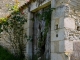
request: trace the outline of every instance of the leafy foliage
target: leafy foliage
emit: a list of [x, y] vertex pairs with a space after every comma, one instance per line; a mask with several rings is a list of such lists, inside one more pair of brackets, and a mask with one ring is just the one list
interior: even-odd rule
[[[19, 11], [12, 13], [12, 15], [10, 17], [10, 19], [9, 17], [7, 21], [2, 21], [4, 22], [0, 23], [0, 29], [1, 27], [0, 32], [6, 31], [9, 35], [9, 39], [10, 43], [8, 43], [12, 45], [11, 46], [14, 51], [16, 56], [21, 58], [22, 60], [24, 57], [24, 53], [22, 53], [26, 50], [25, 49], [26, 44], [25, 46], [26, 42], [24, 39], [25, 39], [24, 36], [25, 38], [24, 27], [23, 26], [26, 21], [27, 23], [27, 19], [25, 19], [24, 15], [22, 15], [20, 11]], [[5, 38], [5, 40], [6, 40], [6, 39]], [[24, 44], [24, 42], [25, 42], [25, 43]]]
[[[36, 54], [37, 55], [36, 59], [33, 58], [34, 60], [37, 60], [39, 58], [43, 60], [46, 60], [46, 58], [42, 56], [44, 56], [44, 54], [47, 54], [45, 53], [46, 52], [46, 43], [49, 41], [50, 38], [49, 38], [49, 35], [48, 34], [50, 34], [50, 28], [51, 28], [51, 13], [52, 13], [52, 8], [49, 6], [49, 7], [45, 7], [44, 9], [41, 9], [40, 11], [37, 12], [37, 13], [36, 12], [34, 17], [37, 17], [34, 20], [32, 19], [33, 21], [36, 21], [34, 22], [35, 25], [37, 24], [38, 26], [37, 27], [34, 27], [34, 29], [38, 29], [36, 38], [34, 37], [35, 38], [34, 41], [37, 40], [37, 43], [36, 44], [37, 44], [37, 48], [36, 49], [38, 50], [36, 52], [38, 52]], [[38, 22], [38, 23], [35, 23]], [[36, 30], [34, 31], [35, 32]], [[35, 54], [34, 55], [35, 56]], [[46, 56], [46, 55], [45, 56]]]
[[39, 48], [42, 44], [43, 45], [44, 40], [46, 39], [47, 33], [48, 32], [51, 25], [51, 16], [52, 10], [49, 6], [42, 14], [38, 14], [38, 15], [40, 19], [40, 20], [44, 20], [45, 22], [45, 27], [43, 31], [44, 33], [42, 37], [41, 36], [41, 40], [38, 41], [40, 41], [39, 44]]
[[[9, 37], [8, 35], [9, 39], [10, 43], [9, 43], [11, 46], [11, 47], [14, 51], [14, 53], [16, 57], [21, 57], [19, 58], [23, 60], [25, 56], [24, 57], [24, 53], [26, 45], [25, 46], [26, 42], [26, 39], [23, 37], [25, 37], [24, 28], [23, 26], [26, 21], [27, 23], [27, 20], [21, 12], [18, 7], [18, 3], [17, 3], [14, 5], [10, 7], [12, 8], [8, 9], [14, 13], [11, 13], [10, 17], [2, 18], [0, 18], [0, 33], [6, 31], [4, 32], [8, 33]], [[7, 38], [4, 39], [6, 42], [7, 43], [9, 42], [5, 39]]]
[[18, 58], [17, 58], [7, 50], [0, 46], [0, 60], [22, 60]]

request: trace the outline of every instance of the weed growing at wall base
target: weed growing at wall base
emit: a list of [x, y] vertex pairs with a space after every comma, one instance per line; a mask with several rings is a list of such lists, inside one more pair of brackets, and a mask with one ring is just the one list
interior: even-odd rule
[[4, 48], [0, 46], [0, 60], [22, 60], [19, 58], [17, 58], [7, 50]]

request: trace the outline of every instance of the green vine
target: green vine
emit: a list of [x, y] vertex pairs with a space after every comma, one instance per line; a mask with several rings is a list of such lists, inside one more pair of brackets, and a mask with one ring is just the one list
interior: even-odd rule
[[[49, 6], [42, 14], [38, 14], [38, 15], [41, 21], [42, 20], [43, 20], [44, 17], [45, 25], [45, 29], [42, 31], [44, 32], [43, 36], [42, 40], [43, 38], [43, 43], [45, 38], [46, 38], [47, 34], [47, 32], [48, 32], [51, 25], [51, 16], [52, 10]], [[40, 39], [40, 41], [41, 41], [41, 40]]]
[[[10, 14], [12, 15], [8, 18], [1, 18], [0, 21], [0, 32], [6, 31], [9, 35], [9, 39], [10, 43], [8, 44], [10, 44], [12, 49], [14, 50], [15, 54], [15, 56], [20, 57], [22, 59], [24, 59], [24, 53], [23, 53], [25, 50], [26, 45], [24, 44], [26, 44], [26, 40], [24, 40], [25, 38], [24, 39], [25, 36], [23, 24], [24, 25], [26, 21], [27, 23], [27, 19], [23, 16], [25, 15], [21, 13], [23, 12], [19, 11], [19, 10], [16, 4], [15, 7], [14, 5], [11, 9], [13, 10], [10, 10], [14, 12]], [[7, 40], [6, 42], [8, 43]], [[5, 38], [5, 40], [6, 40], [6, 39]]]
[[[41, 57], [44, 53], [46, 51], [42, 51], [45, 50], [45, 46], [47, 37], [47, 33], [50, 31], [51, 25], [51, 15], [52, 11], [56, 9], [57, 8], [51, 8], [50, 6], [48, 7], [44, 10], [42, 10], [42, 13], [39, 13], [39, 12], [35, 15], [39, 18], [38, 19], [36, 19], [40, 21], [38, 22], [45, 21], [45, 26], [43, 30], [44, 31], [41, 31], [41, 27], [39, 27], [40, 34], [38, 38], [38, 49], [39, 49], [37, 53], [38, 57]], [[35, 21], [33, 18], [31, 19], [34, 21]]]
[[[37, 19], [39, 22], [44, 21], [45, 22], [45, 26], [42, 32], [41, 28], [42, 29], [40, 24], [39, 28], [39, 33], [40, 31], [38, 38], [38, 44], [37, 42], [38, 46], [37, 59], [40, 57], [42, 58], [41, 56], [44, 54], [45, 50], [45, 46], [47, 37], [47, 33], [50, 31], [51, 23], [51, 14], [53, 10], [50, 6], [46, 8], [41, 10], [41, 14], [40, 12], [35, 13], [36, 18], [39, 18]], [[35, 21], [33, 17], [32, 19], [34, 21]], [[41, 59], [43, 60], [45, 59]]]

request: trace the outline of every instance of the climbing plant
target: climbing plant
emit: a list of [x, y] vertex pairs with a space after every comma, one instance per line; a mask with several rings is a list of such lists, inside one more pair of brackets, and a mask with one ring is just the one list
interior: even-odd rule
[[[26, 33], [24, 31], [24, 26], [22, 25], [26, 24], [24, 23], [28, 21], [27, 20], [24, 16], [26, 15], [22, 14], [22, 11], [19, 10], [17, 3], [11, 7], [10, 10], [13, 11], [10, 16], [11, 17], [5, 18], [1, 18], [0, 21], [0, 32], [4, 32], [4, 31], [8, 34], [7, 38], [9, 39], [7, 42], [6, 38], [4, 39], [6, 43], [10, 44], [11, 48], [11, 50], [12, 48], [16, 57], [19, 57], [23, 60], [25, 56], [24, 57], [24, 53], [26, 45], [26, 40], [28, 40], [24, 38], [26, 38]], [[2, 36], [2, 38], [3, 38], [3, 37]]]
[[[24, 14], [23, 16], [19, 10], [18, 12], [16, 12], [12, 13], [11, 17], [7, 19], [9, 20], [6, 21], [1, 23], [0, 26], [0, 27], [4, 27], [1, 29], [0, 29], [2, 33], [2, 31], [6, 31], [7, 34], [8, 32], [9, 38], [9, 42], [10, 40], [9, 45], [10, 43], [11, 47], [14, 51], [16, 56], [19, 56], [23, 58], [24, 57], [24, 53], [23, 53], [25, 48], [25, 44], [27, 43], [23, 43], [27, 41], [25, 39], [24, 41], [25, 35], [23, 25], [26, 21], [27, 22], [28, 21], [24, 18]], [[5, 38], [5, 40], [8, 44], [8, 40], [7, 42]]]
[[51, 13], [52, 11], [50, 7], [48, 7], [42, 14], [38, 13], [38, 15], [40, 19], [40, 20], [44, 20], [45, 22], [45, 27], [43, 31], [44, 32], [43, 37], [40, 38], [43, 39], [38, 41], [42, 41], [38, 43], [41, 45], [43, 45], [44, 40], [46, 39], [47, 33], [48, 32], [51, 25]]
[[[50, 28], [51, 28], [51, 13], [52, 13], [53, 9], [51, 8], [51, 6], [48, 7], [46, 7], [42, 9], [34, 14], [34, 17], [31, 19], [32, 20], [34, 21], [34, 25], [38, 25], [36, 27], [34, 26], [34, 34], [35, 34], [35, 36], [34, 36], [34, 41], [33, 41], [34, 47], [36, 45], [37, 47], [36, 47], [36, 50], [37, 50], [37, 55], [36, 52], [32, 54], [34, 54], [34, 56], [36, 56], [36, 59], [38, 59], [39, 58], [43, 60], [46, 60], [46, 59], [42, 59], [42, 58], [44, 58], [44, 57], [42, 57], [44, 54], [47, 54], [45, 52], [46, 51], [46, 42], [49, 41], [50, 38], [49, 38], [49, 34], [50, 34]], [[34, 45], [34, 41], [36, 41]], [[36, 28], [37, 30], [35, 30]], [[35, 48], [33, 48], [34, 50]], [[38, 42], [36, 43], [36, 42]], [[36, 32], [35, 32], [36, 31]], [[37, 36], [36, 35], [37, 35]], [[36, 40], [37, 40], [37, 41]], [[37, 45], [36, 44], [37, 44]], [[35, 55], [36, 54], [36, 55]], [[46, 56], [46, 55], [45, 56]]]

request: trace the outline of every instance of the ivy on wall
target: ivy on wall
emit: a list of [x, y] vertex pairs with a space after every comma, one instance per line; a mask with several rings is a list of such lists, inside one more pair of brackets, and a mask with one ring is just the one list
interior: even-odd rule
[[[40, 59], [45, 60], [47, 59], [42, 59], [45, 57], [41, 57], [45, 54], [46, 49], [45, 51], [46, 46], [45, 46], [47, 39], [49, 31], [50, 33], [51, 23], [51, 14], [53, 10], [56, 10], [52, 8], [51, 7], [51, 6], [47, 7], [44, 7], [46, 8], [42, 9], [33, 15], [36, 15], [30, 20], [33, 20], [34, 24], [34, 25], [37, 24], [39, 26], [33, 28], [38, 30], [37, 32], [36, 30], [37, 36], [35, 35], [34, 37], [34, 41], [37, 40], [39, 40], [35, 42], [37, 45], [39, 47], [36, 48], [37, 50], [36, 54], [37, 52], [36, 56], [35, 53], [33, 59], [35, 56], [35, 60], [37, 60], [40, 56]], [[34, 29], [34, 34], [35, 34], [35, 30]], [[45, 24], [42, 23], [43, 21], [44, 23]], [[36, 23], [36, 22], [37, 22], [38, 23]], [[42, 27], [43, 26], [45, 27]], [[36, 36], [36, 37], [35, 38], [35, 36]], [[36, 42], [37, 42], [38, 43], [36, 43]], [[34, 44], [34, 45], [35, 45], [36, 44]]]
[[[8, 38], [10, 42], [7, 41], [5, 37], [5, 39], [6, 43], [10, 44], [12, 49], [13, 49], [15, 56], [21, 58], [23, 60], [25, 56], [24, 53], [26, 46], [26, 40], [28, 40], [24, 38], [26, 38], [26, 33], [24, 31], [24, 26], [22, 25], [26, 24], [24, 23], [28, 21], [27, 20], [24, 16], [25, 15], [21, 13], [23, 12], [19, 10], [18, 5], [17, 3], [11, 7], [10, 10], [11, 11], [13, 11], [9, 17], [1, 18], [0, 19], [0, 33], [5, 31], [9, 36], [8, 37], [10, 38]], [[1, 38], [3, 38], [2, 36]]]
[[[48, 32], [51, 25], [51, 13], [52, 11], [50, 7], [49, 7], [41, 14], [38, 13], [38, 15], [40, 19], [40, 20], [44, 20], [45, 22], [45, 29], [42, 31], [44, 32], [43, 37], [40, 38], [44, 39], [39, 41], [41, 41], [40, 44], [40, 45], [44, 45], [42, 44], [46, 38], [47, 34], [47, 32]], [[42, 42], [42, 43], [41, 44], [41, 42]]]

